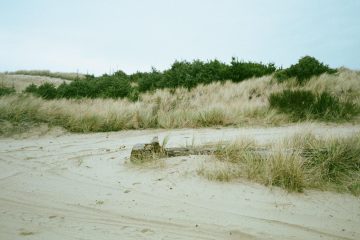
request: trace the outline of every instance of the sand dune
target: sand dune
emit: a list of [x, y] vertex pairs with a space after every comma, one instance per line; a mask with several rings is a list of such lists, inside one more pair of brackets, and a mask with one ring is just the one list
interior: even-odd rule
[[273, 128], [213, 129], [148, 130], [87, 134], [49, 134], [21, 139], [0, 139], [0, 239], [190, 239], [360, 239], [360, 199], [350, 195], [325, 192], [307, 191], [302, 194], [291, 194], [276, 188], [271, 189], [257, 184], [241, 181], [226, 183], [211, 182], [198, 176], [195, 170], [210, 157], [204, 156], [179, 157], [165, 160], [165, 167], [149, 168], [132, 167], [128, 159], [132, 146], [137, 143], [150, 141], [153, 136], [159, 135], [160, 140], [169, 134], [171, 146], [191, 144], [193, 140], [199, 144], [243, 137], [250, 137], [262, 142], [267, 142], [306, 130], [322, 136], [350, 135], [360, 131], [360, 126], [330, 126], [313, 124]]
[[4, 74], [0, 73], [0, 84], [2, 84], [5, 86], [10, 87], [14, 87], [17, 92], [21, 92], [26, 89], [26, 87], [30, 85], [30, 84], [34, 84], [38, 86], [45, 83], [51, 83], [55, 85], [56, 86], [58, 86], [64, 82], [67, 83], [71, 82], [71, 81], [59, 78], [48, 77], [44, 76], [33, 76], [29, 75], [13, 74]]

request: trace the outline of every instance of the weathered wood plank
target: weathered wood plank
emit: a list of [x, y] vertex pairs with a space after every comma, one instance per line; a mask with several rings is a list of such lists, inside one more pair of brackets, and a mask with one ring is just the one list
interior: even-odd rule
[[[164, 148], [159, 144], [158, 137], [154, 137], [151, 143], [145, 144], [135, 144], [131, 152], [130, 160], [134, 161], [141, 158], [145, 158], [151, 156], [155, 154], [158, 156], [167, 157], [186, 156], [193, 155], [214, 155], [220, 148], [226, 146], [212, 146], [206, 145], [208, 146], [186, 147], [180, 147]], [[282, 149], [284, 153], [292, 154], [297, 152], [298, 153], [305, 157], [309, 157], [314, 153], [315, 149]], [[274, 151], [264, 147], [259, 147], [257, 148], [248, 148], [243, 151], [249, 151], [257, 153], [261, 155], [267, 155]]]

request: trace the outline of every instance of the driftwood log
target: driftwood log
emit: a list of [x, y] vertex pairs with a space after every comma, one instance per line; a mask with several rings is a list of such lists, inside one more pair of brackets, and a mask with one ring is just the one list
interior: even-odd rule
[[159, 154], [162, 150], [162, 148], [159, 143], [158, 137], [154, 137], [151, 142], [152, 143], [142, 144], [136, 144], [133, 148], [131, 152], [130, 160], [132, 160], [144, 158], [153, 154]]
[[[159, 142], [158, 137], [154, 137], [150, 143], [136, 144], [133, 148], [131, 152], [130, 160], [135, 162], [137, 160], [141, 159], [145, 159], [156, 155], [158, 157], [174, 157], [178, 156], [201, 155], [211, 155], [215, 154], [219, 147], [220, 146], [211, 146], [189, 147], [176, 147], [168, 148], [160, 146]], [[283, 149], [282, 152], [288, 154], [292, 154], [296, 152], [300, 152], [303, 157], [310, 157], [316, 152], [315, 149]], [[256, 148], [250, 148], [245, 150], [255, 152], [261, 155], [267, 155], [274, 151], [270, 149], [262, 147]]]
[[198, 147], [194, 148], [180, 147], [165, 148], [162, 146], [160, 146], [159, 142], [158, 137], [154, 137], [150, 143], [143, 143], [134, 145], [131, 152], [130, 160], [132, 161], [148, 157], [157, 154], [155, 155], [166, 157], [186, 156], [191, 155], [209, 155], [214, 154], [215, 150], [216, 152], [216, 147]]

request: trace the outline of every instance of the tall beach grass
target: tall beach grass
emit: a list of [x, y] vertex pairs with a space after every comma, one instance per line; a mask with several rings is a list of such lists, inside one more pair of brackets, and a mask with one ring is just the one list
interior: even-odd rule
[[[291, 81], [280, 83], [274, 82], [272, 76], [249, 79], [239, 83], [227, 82], [222, 83], [216, 82], [206, 85], [200, 85], [190, 90], [182, 88], [178, 88], [174, 90], [164, 89], [141, 94], [139, 100], [134, 102], [124, 99], [64, 99], [46, 100], [29, 95], [23, 94], [4, 96], [0, 98], [0, 121], [12, 123], [27, 122], [46, 123], [52, 126], [60, 126], [72, 132], [87, 132], [114, 131], [126, 129], [203, 127], [222, 126], [243, 126], [260, 125], [264, 126], [285, 124], [296, 121], [288, 115], [270, 107], [268, 99], [271, 94], [281, 92], [286, 89], [295, 90], [308, 90], [318, 94], [325, 91], [360, 107], [360, 73], [345, 69], [341, 69], [334, 75], [325, 74], [312, 78], [303, 85], [296, 85]], [[358, 116], [354, 118], [343, 121], [359, 122]]]

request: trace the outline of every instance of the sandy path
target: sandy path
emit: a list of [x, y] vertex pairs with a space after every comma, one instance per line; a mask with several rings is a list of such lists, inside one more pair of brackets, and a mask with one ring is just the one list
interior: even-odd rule
[[204, 129], [127, 131], [114, 133], [48, 135], [23, 139], [0, 139], [0, 239], [182, 239], [360, 239], [360, 199], [352, 196], [325, 192], [308, 191], [304, 194], [290, 194], [275, 188], [271, 190], [260, 185], [246, 182], [220, 183], [207, 181], [196, 175], [196, 170], [207, 157], [180, 157], [167, 160], [164, 168], [145, 169], [135, 168], [126, 163], [132, 146], [136, 143], [149, 141], [154, 135], [159, 135], [161, 141], [168, 134], [170, 138], [169, 146], [191, 144], [193, 137], [196, 143], [233, 139], [239, 137], [251, 137], [263, 142], [281, 138], [288, 135], [306, 130], [317, 134], [333, 136], [360, 133], [360, 126], [350, 126], [296, 125], [298, 126], [261, 129]]

